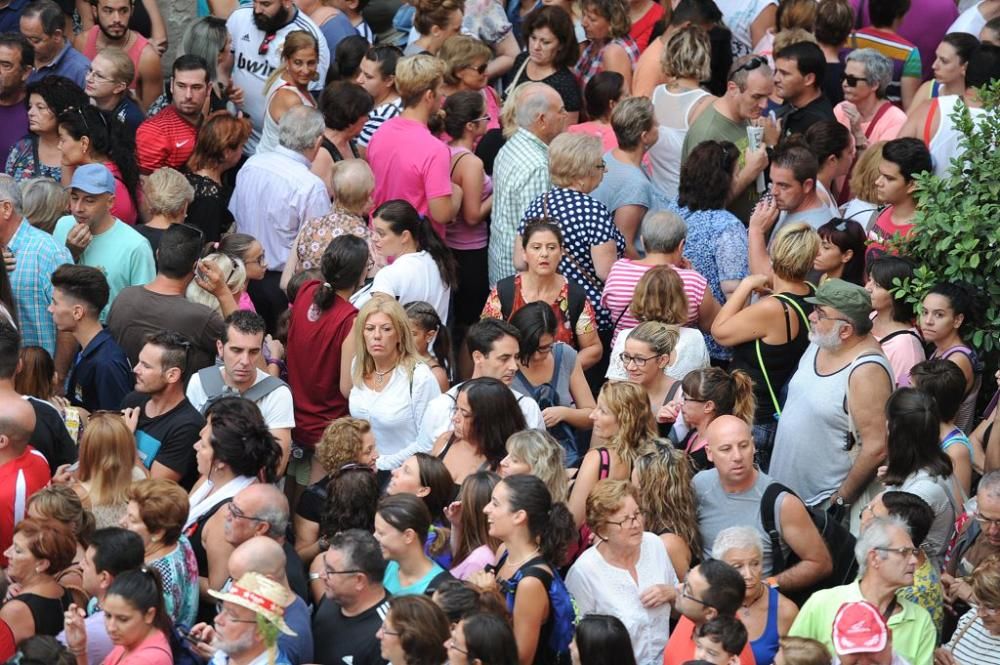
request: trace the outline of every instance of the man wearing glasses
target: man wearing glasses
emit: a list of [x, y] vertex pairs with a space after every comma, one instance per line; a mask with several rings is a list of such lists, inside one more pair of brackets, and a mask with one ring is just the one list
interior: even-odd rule
[[975, 510], [959, 529], [957, 541], [947, 556], [944, 572], [941, 577], [947, 600], [951, 603], [958, 602], [968, 604], [972, 599], [972, 588], [967, 579], [981, 562], [994, 555], [1000, 554], [1000, 470], [990, 472], [981, 479], [978, 487]]
[[893, 650], [905, 659], [907, 663], [928, 665], [932, 662], [937, 633], [929, 613], [911, 601], [896, 595], [897, 590], [912, 585], [920, 551], [913, 544], [906, 522], [897, 517], [875, 517], [860, 534], [855, 550], [859, 566], [859, 579], [853, 583], [815, 592], [803, 606], [789, 631], [789, 635], [814, 639], [824, 644], [832, 654], [836, 652], [831, 629], [839, 609], [845, 603], [866, 601], [876, 608], [891, 632]]
[[358, 529], [350, 529], [336, 534], [330, 538], [330, 547], [322, 554], [323, 572], [319, 573], [325, 584], [325, 596], [320, 602], [313, 619], [315, 646], [314, 661], [324, 663], [352, 663], [356, 665], [383, 665], [380, 643], [376, 636], [389, 609], [389, 596], [382, 584], [386, 563], [378, 543], [371, 533]]
[[795, 491], [808, 506], [831, 508], [840, 519], [850, 510], [853, 524], [857, 524], [859, 510], [880, 488], [875, 487], [875, 472], [887, 455], [887, 429], [884, 407], [894, 387], [893, 372], [879, 345], [871, 335], [871, 297], [864, 288], [833, 277], [823, 283], [812, 297], [805, 299], [816, 307], [810, 316], [810, 342], [789, 384], [788, 398], [779, 420], [769, 473], [774, 479]]
[[[719, 560], [710, 559], [690, 570], [684, 583], [678, 585], [675, 609], [682, 615], [670, 637], [664, 652], [663, 665], [678, 665], [694, 658], [695, 643], [694, 638], [695, 628], [719, 616], [735, 616], [743, 601], [746, 587], [741, 575], [735, 568]], [[748, 641], [739, 657], [740, 665], [752, 665], [755, 661]]]

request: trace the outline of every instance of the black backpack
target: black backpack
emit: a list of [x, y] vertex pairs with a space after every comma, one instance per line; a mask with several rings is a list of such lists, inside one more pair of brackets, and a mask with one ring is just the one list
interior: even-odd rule
[[[807, 506], [805, 506], [813, 523], [816, 527], [830, 554], [834, 566], [831, 574], [811, 587], [785, 594], [800, 606], [816, 591], [852, 583], [857, 577], [859, 567], [854, 554], [856, 539], [854, 535], [828, 512]], [[761, 500], [761, 517], [762, 525], [770, 540], [772, 555], [772, 575], [776, 575], [797, 563], [800, 559], [791, 551], [786, 559], [783, 553], [780, 536], [776, 526], [776, 504], [778, 496], [784, 492], [798, 498], [794, 492], [780, 483], [772, 482], [766, 489]]]
[[[567, 278], [568, 292], [568, 311], [566, 315], [573, 336], [574, 348], [580, 348], [576, 335], [576, 325], [584, 309], [586, 301], [586, 293], [581, 286]], [[504, 321], [508, 321], [513, 313], [514, 291], [514, 275], [497, 282], [496, 288], [501, 307], [501, 316]]]

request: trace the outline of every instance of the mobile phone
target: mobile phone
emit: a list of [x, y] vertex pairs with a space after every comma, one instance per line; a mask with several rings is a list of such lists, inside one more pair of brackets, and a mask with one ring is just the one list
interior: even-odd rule
[[202, 643], [206, 641], [202, 639], [193, 634], [189, 629], [183, 626], [178, 625], [177, 630], [183, 639], [187, 640], [193, 643]]

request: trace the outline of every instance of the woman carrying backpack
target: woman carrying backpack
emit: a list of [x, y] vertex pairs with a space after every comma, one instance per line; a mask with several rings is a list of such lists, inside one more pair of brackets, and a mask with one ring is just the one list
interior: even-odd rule
[[491, 501], [484, 510], [489, 524], [489, 534], [502, 541], [501, 553], [496, 564], [471, 579], [479, 586], [486, 588], [496, 586], [505, 597], [512, 616], [520, 664], [548, 665], [558, 662], [560, 655], [567, 655], [573, 635], [574, 611], [571, 598], [556, 569], [557, 565], [564, 560], [567, 545], [578, 536], [568, 509], [563, 503], [554, 503], [544, 483], [534, 475], [515, 475], [502, 480], [494, 489]]
[[567, 344], [556, 341], [557, 320], [550, 306], [542, 301], [527, 303], [511, 317], [510, 323], [520, 331], [521, 339], [518, 361], [519, 368], [511, 386], [515, 390], [533, 398], [538, 404], [548, 431], [564, 447], [566, 467], [577, 467], [581, 457], [578, 430], [589, 430], [592, 426], [589, 415], [595, 404], [577, 352]]

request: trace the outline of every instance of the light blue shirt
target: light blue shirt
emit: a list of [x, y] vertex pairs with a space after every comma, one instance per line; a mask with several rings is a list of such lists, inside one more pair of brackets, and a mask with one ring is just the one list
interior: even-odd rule
[[49, 234], [33, 226], [24, 218], [7, 245], [16, 258], [16, 268], [9, 274], [14, 300], [17, 307], [22, 344], [26, 346], [39, 346], [46, 349], [51, 355], [55, 355], [56, 339], [56, 329], [47, 309], [52, 299], [51, 275], [60, 265], [73, 262], [72, 256], [64, 244]]

